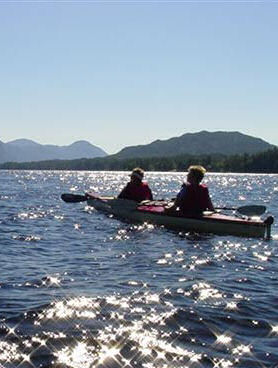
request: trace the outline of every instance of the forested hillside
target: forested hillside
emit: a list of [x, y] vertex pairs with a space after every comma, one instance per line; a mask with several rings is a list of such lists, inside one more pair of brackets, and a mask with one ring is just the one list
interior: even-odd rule
[[126, 147], [115, 155], [119, 158], [151, 157], [174, 156], [184, 154], [196, 155], [215, 154], [233, 155], [246, 153], [253, 154], [265, 151], [275, 147], [261, 139], [237, 132], [232, 132], [220, 131], [214, 132], [203, 131], [195, 133], [187, 133], [179, 137], [175, 137], [165, 140], [157, 140], [149, 144], [136, 146]]
[[221, 155], [181, 155], [169, 157], [141, 158], [120, 159], [115, 157], [109, 157], [89, 159], [65, 160], [59, 160], [23, 163], [5, 163], [0, 166], [1, 169], [56, 170], [94, 170], [98, 171], [103, 170], [130, 170], [138, 165], [148, 171], [183, 171], [187, 170], [188, 166], [192, 164], [200, 164], [206, 167], [209, 171], [218, 172], [275, 173], [278, 173], [278, 147], [264, 152], [252, 155], [247, 154], [227, 156]]

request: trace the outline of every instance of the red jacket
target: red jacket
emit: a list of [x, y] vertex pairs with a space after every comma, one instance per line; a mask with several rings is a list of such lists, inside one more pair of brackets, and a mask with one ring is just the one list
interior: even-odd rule
[[177, 197], [177, 203], [180, 208], [181, 212], [186, 215], [197, 215], [201, 214], [204, 210], [214, 210], [209, 194], [208, 189], [205, 185], [201, 184], [197, 185], [186, 183], [185, 185], [184, 183], [180, 192]]
[[119, 195], [118, 194], [118, 198], [133, 200], [139, 202], [143, 201], [144, 200], [153, 200], [153, 198], [151, 190], [146, 182], [138, 182], [140, 183], [129, 182], [123, 189]]

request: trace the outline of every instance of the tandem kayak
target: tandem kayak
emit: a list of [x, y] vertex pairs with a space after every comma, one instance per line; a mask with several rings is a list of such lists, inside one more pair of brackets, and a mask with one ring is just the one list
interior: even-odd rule
[[204, 233], [210, 233], [222, 235], [228, 235], [263, 238], [270, 238], [271, 232], [271, 226], [274, 221], [272, 215], [263, 220], [258, 217], [253, 217], [230, 215], [214, 212], [205, 212], [201, 217], [185, 217], [180, 215], [179, 212], [170, 215], [165, 213], [165, 206], [168, 202], [160, 201], [145, 201], [139, 204], [133, 201], [108, 197], [87, 198], [88, 205], [93, 207], [97, 210], [101, 211], [132, 222], [140, 223], [144, 222], [161, 226], [171, 229], [189, 232], [190, 231]]

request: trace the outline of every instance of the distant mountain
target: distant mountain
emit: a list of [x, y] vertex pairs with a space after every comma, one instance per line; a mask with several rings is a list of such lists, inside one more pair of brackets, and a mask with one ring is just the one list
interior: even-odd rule
[[73, 160], [83, 158], [109, 157], [119, 159], [140, 158], [174, 156], [185, 154], [194, 155], [218, 154], [231, 155], [246, 153], [251, 154], [262, 152], [276, 147], [259, 138], [257, 138], [237, 132], [225, 132], [223, 131], [213, 132], [202, 131], [197, 133], [187, 133], [179, 137], [175, 137], [167, 140], [158, 140], [146, 145], [131, 146], [123, 149], [114, 155], [108, 156], [106, 152], [86, 141], [78, 141], [68, 146], [46, 145], [39, 144], [31, 140], [25, 139], [18, 139], [4, 144], [0, 139], [0, 163], [11, 162], [23, 162], [53, 160]]
[[46, 145], [39, 144], [31, 140], [25, 139], [18, 139], [6, 143], [0, 142], [0, 163], [9, 162], [7, 161], [19, 162], [38, 161], [59, 159], [64, 160], [68, 160], [82, 158], [91, 158], [108, 156], [106, 152], [100, 148], [93, 145], [86, 141], [78, 141], [68, 146]]
[[2, 163], [8, 161], [8, 154], [6, 153], [5, 146], [5, 142], [4, 144], [1, 140], [0, 142], [0, 163]]
[[179, 137], [172, 138], [167, 140], [158, 140], [146, 145], [131, 146], [123, 149], [114, 156], [118, 158], [152, 157], [173, 156], [181, 154], [190, 154], [194, 155], [203, 154], [211, 154], [218, 153], [228, 155], [247, 153], [252, 154], [268, 150], [275, 147], [261, 139], [250, 136], [237, 132], [225, 132], [223, 131], [213, 132], [202, 131], [197, 133], [187, 133]]

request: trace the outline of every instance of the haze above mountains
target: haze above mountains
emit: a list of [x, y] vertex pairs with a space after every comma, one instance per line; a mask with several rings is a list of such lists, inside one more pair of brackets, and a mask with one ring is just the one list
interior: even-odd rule
[[[127, 147], [123, 149], [116, 154], [110, 156], [121, 159], [140, 157], [152, 157], [175, 156], [181, 154], [211, 154], [218, 153], [228, 155], [247, 153], [252, 154], [268, 150], [277, 147], [259, 138], [254, 137], [237, 132], [212, 132], [203, 131], [196, 133], [187, 133], [179, 137], [176, 137], [165, 140], [157, 140], [149, 144]], [[91, 158], [108, 156], [104, 150], [86, 141], [77, 141], [68, 146], [46, 145], [39, 144], [31, 140], [25, 139], [18, 139], [13, 141], [5, 143], [0, 141], [0, 163], [9, 162], [22, 162], [52, 160], [58, 159], [63, 160], [71, 160], [81, 158]]]

